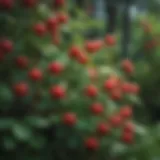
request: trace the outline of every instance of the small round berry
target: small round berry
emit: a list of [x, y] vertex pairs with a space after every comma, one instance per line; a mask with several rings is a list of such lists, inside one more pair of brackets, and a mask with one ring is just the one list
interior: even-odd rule
[[62, 72], [64, 69], [64, 67], [62, 63], [58, 62], [52, 62], [51, 65], [50, 63], [48, 68], [49, 70], [52, 74], [59, 75], [61, 72], [62, 74]]
[[123, 60], [121, 65], [123, 70], [125, 71], [123, 72], [129, 73], [129, 74], [134, 72], [134, 65], [133, 64], [130, 60], [126, 59], [128, 60]]
[[101, 103], [95, 102], [97, 103], [93, 103], [90, 108], [91, 112], [95, 115], [99, 115], [103, 113], [104, 109], [104, 107]]
[[72, 46], [69, 51], [69, 56], [72, 58], [77, 58], [81, 53], [80, 49], [76, 46]]
[[98, 149], [99, 147], [99, 143], [97, 139], [93, 137], [89, 137], [89, 138], [85, 140], [85, 147], [90, 150], [94, 151]]
[[26, 56], [18, 56], [15, 61], [18, 68], [19, 68], [23, 69], [28, 67], [28, 62], [29, 64], [28, 59]]
[[140, 88], [138, 84], [131, 84], [130, 87], [130, 92], [133, 94], [138, 94], [140, 90]]
[[42, 23], [37, 23], [39, 24], [36, 24], [33, 26], [33, 30], [37, 36], [38, 36], [42, 37], [46, 34], [47, 30], [46, 26]]
[[122, 118], [118, 115], [114, 115], [116, 116], [112, 116], [110, 119], [110, 123], [113, 127], [117, 127], [121, 126], [122, 122]]
[[133, 123], [129, 122], [125, 123], [124, 126], [123, 131], [129, 133], [127, 132], [132, 133], [134, 132], [134, 127]]
[[85, 95], [87, 95], [89, 97], [96, 97], [98, 95], [98, 91], [97, 87], [91, 84], [92, 85], [88, 85], [85, 89]]
[[37, 2], [37, 0], [23, 0], [23, 5], [28, 8], [32, 8], [36, 6]]
[[106, 45], [109, 46], [114, 46], [116, 44], [116, 40], [114, 36], [112, 35], [106, 35], [105, 40]]
[[124, 132], [122, 135], [121, 139], [124, 143], [131, 144], [133, 143], [134, 138], [134, 134], [129, 132]]
[[57, 19], [60, 24], [66, 24], [67, 23], [69, 18], [68, 17], [66, 14], [62, 13], [61, 12], [58, 16], [57, 14]]
[[116, 86], [117, 88], [118, 82], [117, 84], [117, 80], [111, 78], [111, 79], [106, 80], [104, 83], [104, 89], [107, 91], [109, 91], [115, 88]]
[[76, 124], [77, 120], [76, 115], [73, 113], [68, 112], [70, 113], [65, 113], [63, 117], [63, 123], [68, 126], [72, 126]]
[[31, 71], [30, 70], [28, 74], [30, 79], [34, 81], [38, 81], [42, 80], [43, 76], [42, 71], [41, 70], [37, 68], [33, 68]]
[[5, 9], [12, 9], [14, 5], [14, 0], [0, 0], [0, 8]]
[[100, 123], [97, 128], [97, 132], [102, 135], [105, 135], [109, 133], [111, 128], [110, 127], [108, 124], [104, 123]]
[[9, 40], [2, 40], [0, 43], [0, 48], [3, 52], [4, 53], [9, 53], [13, 51], [13, 42]]
[[13, 90], [16, 96], [20, 97], [24, 97], [24, 96], [28, 95], [29, 89], [28, 84], [24, 82], [20, 82], [18, 83], [13, 86]]
[[46, 26], [47, 24], [47, 28], [49, 31], [53, 31], [56, 30], [57, 26], [58, 26], [57, 19], [54, 17], [52, 17], [48, 19], [46, 23], [47, 23]]
[[90, 41], [86, 42], [85, 47], [86, 51], [89, 53], [94, 53], [100, 50], [103, 45], [103, 42], [99, 40], [93, 40], [95, 41]]
[[122, 91], [118, 88], [116, 88], [112, 90], [111, 93], [111, 99], [117, 101], [118, 101], [122, 100], [123, 96], [123, 95]]
[[131, 106], [126, 106], [128, 105], [125, 106], [120, 109], [120, 113], [121, 117], [126, 118], [130, 118], [131, 117], [133, 113], [132, 114], [132, 110]]
[[55, 85], [57, 86], [52, 86], [50, 90], [50, 95], [51, 93], [52, 98], [61, 99], [65, 97], [65, 95], [66, 91], [64, 87], [59, 85]]
[[77, 61], [81, 64], [86, 64], [88, 62], [88, 58], [87, 55], [83, 54], [85, 53], [80, 53], [77, 58]]

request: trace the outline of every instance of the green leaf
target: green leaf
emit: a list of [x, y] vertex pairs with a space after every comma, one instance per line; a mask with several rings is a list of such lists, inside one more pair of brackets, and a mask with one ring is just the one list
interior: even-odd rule
[[12, 128], [13, 135], [14, 135], [16, 139], [20, 140], [25, 141], [29, 140], [32, 136], [32, 132], [31, 128], [24, 124], [17, 124], [19, 123], [15, 124]]
[[27, 123], [31, 126], [37, 127], [40, 128], [44, 128], [49, 126], [50, 124], [50, 123], [49, 119], [48, 119], [41, 117], [30, 116], [25, 119]]

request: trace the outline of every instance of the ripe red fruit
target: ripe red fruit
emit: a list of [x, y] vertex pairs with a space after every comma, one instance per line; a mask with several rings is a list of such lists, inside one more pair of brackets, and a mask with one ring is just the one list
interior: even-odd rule
[[104, 87], [106, 91], [109, 91], [117, 87], [118, 85], [118, 83], [116, 79], [111, 78], [107, 80], [104, 82]]
[[65, 113], [63, 117], [63, 123], [66, 125], [71, 126], [75, 125], [75, 124], [77, 121], [76, 115], [73, 113], [72, 113], [68, 112], [70, 113]]
[[64, 87], [59, 85], [55, 85], [57, 86], [52, 86], [50, 90], [50, 93], [53, 99], [54, 98], [61, 99], [65, 97], [65, 93], [66, 91]]
[[35, 7], [36, 3], [37, 5], [37, 0], [23, 0], [23, 3], [25, 7], [30, 8]]
[[17, 57], [15, 62], [16, 62], [17, 67], [22, 69], [27, 68], [28, 64], [28, 58], [25, 56], [19, 56]]
[[114, 36], [112, 35], [106, 35], [105, 39], [105, 43], [109, 46], [114, 46], [116, 44], [116, 40]]
[[39, 24], [36, 24], [33, 26], [33, 30], [37, 36], [38, 36], [42, 37], [46, 34], [47, 30], [46, 26], [42, 23], [37, 23]]
[[93, 103], [90, 108], [91, 112], [95, 115], [99, 115], [99, 114], [103, 113], [104, 109], [104, 107], [101, 103], [95, 102], [97, 103]]
[[123, 92], [128, 93], [132, 92], [131, 91], [131, 84], [132, 83], [124, 82], [121, 87]]
[[110, 131], [110, 126], [108, 124], [104, 123], [100, 123], [97, 128], [97, 132], [102, 135], [105, 135], [109, 133]]
[[111, 99], [117, 101], [121, 100], [123, 98], [123, 94], [121, 90], [122, 89], [116, 88], [112, 90], [111, 93]]
[[130, 132], [123, 132], [121, 139], [124, 143], [131, 144], [133, 143], [134, 138], [134, 134]]
[[121, 116], [117, 115], [113, 116], [112, 116], [109, 121], [110, 121], [110, 123], [113, 127], [117, 127], [121, 126], [122, 122], [122, 120]]
[[101, 49], [101, 48], [103, 44], [103, 42], [99, 40], [95, 40], [97, 41], [90, 41], [86, 42], [85, 47], [86, 51], [89, 53], [94, 53]]
[[29, 90], [28, 84], [24, 82], [20, 82], [18, 83], [13, 86], [13, 90], [16, 96], [23, 97], [27, 95]]
[[56, 8], [57, 7], [63, 7], [65, 3], [65, 0], [55, 0], [54, 4]]
[[125, 123], [124, 126], [123, 131], [129, 133], [133, 133], [134, 131], [134, 127], [133, 123], [129, 122]]
[[85, 53], [80, 53], [77, 58], [77, 61], [81, 64], [86, 64], [88, 62], [88, 58], [87, 55], [83, 54]]
[[57, 20], [55, 17], [52, 17], [48, 19], [46, 23], [47, 27], [48, 30], [51, 31], [55, 31], [56, 30], [58, 25]]
[[10, 9], [13, 8], [14, 4], [14, 0], [0, 0], [0, 8], [6, 9]]
[[140, 89], [139, 85], [135, 84], [131, 84], [130, 87], [130, 92], [134, 94], [138, 94], [140, 90]]
[[58, 62], [52, 62], [51, 65], [50, 63], [48, 68], [51, 73], [54, 74], [58, 75], [59, 74], [64, 70], [64, 67], [62, 63]]
[[97, 90], [96, 86], [92, 85], [88, 85], [85, 89], [85, 95], [87, 95], [89, 97], [96, 97], [98, 94], [98, 88]]
[[123, 70], [127, 73], [129, 73], [129, 74], [134, 72], [134, 66], [132, 62], [130, 60], [126, 59], [127, 60], [123, 60], [121, 65]]
[[133, 113], [132, 114], [132, 110], [131, 106], [125, 106], [120, 109], [120, 113], [121, 117], [126, 118], [130, 118], [131, 117]]
[[41, 70], [37, 68], [33, 68], [28, 74], [30, 79], [34, 81], [37, 81], [42, 80], [43, 75]]
[[0, 48], [3, 52], [4, 53], [9, 53], [13, 51], [13, 42], [9, 40], [2, 40], [0, 43]]
[[85, 147], [90, 150], [94, 151], [98, 149], [99, 147], [99, 143], [97, 139], [93, 137], [91, 137], [85, 140]]
[[62, 24], [66, 24], [67, 23], [69, 18], [68, 17], [66, 14], [62, 13], [61, 12], [58, 16], [57, 14], [57, 21]]
[[80, 49], [76, 46], [72, 46], [69, 51], [69, 56], [72, 58], [77, 58], [81, 53]]

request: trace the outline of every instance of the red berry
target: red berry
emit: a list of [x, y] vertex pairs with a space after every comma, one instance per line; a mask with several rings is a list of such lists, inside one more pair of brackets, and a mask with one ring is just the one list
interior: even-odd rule
[[58, 24], [57, 23], [57, 19], [54, 17], [52, 17], [48, 19], [46, 23], [47, 23], [47, 29], [50, 31], [55, 31], [57, 28]]
[[0, 48], [3, 52], [4, 53], [9, 53], [13, 51], [13, 42], [9, 40], [2, 40], [0, 43]]
[[105, 39], [105, 43], [109, 46], [114, 46], [116, 44], [116, 40], [114, 36], [112, 35], [106, 35]]
[[19, 82], [21, 83], [18, 83], [13, 86], [13, 90], [16, 96], [23, 97], [27, 95], [29, 90], [28, 84], [24, 82]]
[[132, 110], [131, 106], [125, 106], [120, 109], [120, 113], [121, 117], [126, 118], [130, 118], [132, 115]]
[[134, 127], [133, 123], [132, 123], [126, 122], [128, 123], [125, 123], [123, 130], [125, 132], [129, 133], [133, 133], [134, 131]]
[[72, 46], [69, 51], [69, 56], [72, 58], [77, 58], [81, 53], [80, 49], [76, 46]]
[[62, 63], [58, 62], [53, 62], [49, 65], [48, 69], [49, 67], [49, 71], [53, 74], [56, 74], [57, 75], [61, 73], [64, 69], [64, 67]]
[[116, 115], [110, 118], [110, 122], [113, 127], [119, 127], [122, 123], [122, 118], [118, 115]]
[[59, 85], [55, 86], [52, 86], [50, 90], [50, 93], [53, 98], [61, 99], [65, 97], [65, 93], [66, 91], [64, 87]]
[[92, 85], [88, 85], [85, 89], [85, 94], [89, 97], [96, 97], [98, 94], [98, 88], [97, 90], [96, 86]]
[[36, 35], [42, 37], [46, 34], [47, 30], [46, 26], [42, 23], [37, 23], [39, 24], [35, 24], [33, 27], [33, 29]]
[[85, 140], [85, 145], [87, 149], [94, 151], [98, 149], [99, 147], [99, 143], [97, 139], [93, 137], [91, 137]]
[[134, 72], [134, 68], [133, 64], [130, 60], [126, 59], [128, 60], [123, 60], [121, 66], [122, 64], [122, 69], [127, 73], [133, 73]]
[[88, 53], [94, 53], [101, 49], [101, 48], [103, 44], [103, 42], [99, 40], [95, 40], [97, 41], [90, 41], [86, 42], [85, 48]]
[[20, 56], [16, 58], [16, 63], [17, 67], [21, 68], [22, 69], [27, 68], [28, 64], [28, 58], [24, 56]]
[[130, 93], [131, 91], [131, 84], [127, 82], [126, 82], [122, 84], [122, 91], [126, 93]]
[[105, 135], [109, 133], [110, 131], [110, 126], [108, 124], [104, 123], [100, 123], [97, 128], [98, 133], [102, 135]]
[[68, 16], [66, 14], [62, 13], [61, 12], [58, 16], [57, 14], [57, 19], [59, 23], [64, 24], [66, 24], [68, 21]]
[[37, 81], [42, 80], [43, 75], [41, 70], [40, 70], [37, 68], [33, 68], [28, 74], [31, 80], [32, 78], [33, 81]]
[[97, 103], [92, 104], [90, 110], [91, 108], [91, 112], [96, 115], [98, 115], [102, 113], [103, 113], [104, 109], [104, 106], [100, 103], [97, 102]]
[[63, 123], [69, 126], [71, 126], [75, 125], [75, 124], [77, 120], [76, 115], [73, 113], [72, 113], [68, 112], [70, 113], [65, 113], [63, 117]]
[[134, 139], [134, 134], [129, 132], [125, 132], [123, 133], [121, 138], [123, 142], [128, 144], [132, 144]]
[[131, 84], [130, 87], [130, 92], [134, 94], [138, 94], [140, 89], [139, 85], [135, 84]]
[[87, 55], [86, 55], [82, 53], [80, 53], [77, 58], [77, 61], [81, 64], [86, 64], [88, 62], [88, 58]]
[[117, 101], [121, 100], [123, 98], [123, 94], [121, 90], [118, 88], [116, 88], [112, 90], [111, 93], [111, 99]]
[[55, 0], [55, 4], [54, 2], [55, 6], [56, 7], [63, 7], [65, 3], [65, 0]]
[[23, 3], [25, 7], [30, 8], [35, 7], [37, 3], [37, 0], [23, 0]]
[[0, 0], [0, 8], [6, 9], [10, 9], [13, 8], [14, 4], [14, 0]]
[[116, 82], [118, 81], [112, 78], [111, 78], [107, 80], [106, 80], [104, 84], [104, 87], [106, 91], [109, 91], [115, 88], [116, 86], [117, 88], [118, 83]]

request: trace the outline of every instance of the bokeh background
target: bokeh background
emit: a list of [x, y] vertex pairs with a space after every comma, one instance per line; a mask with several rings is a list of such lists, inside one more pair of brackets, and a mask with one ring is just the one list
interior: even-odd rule
[[160, 160], [160, 74], [159, 70], [160, 66], [160, 0], [154, 0], [46, 0], [0, 0], [0, 159], [5, 160], [13, 159], [18, 160], [70, 160], [74, 159], [81, 160]]

